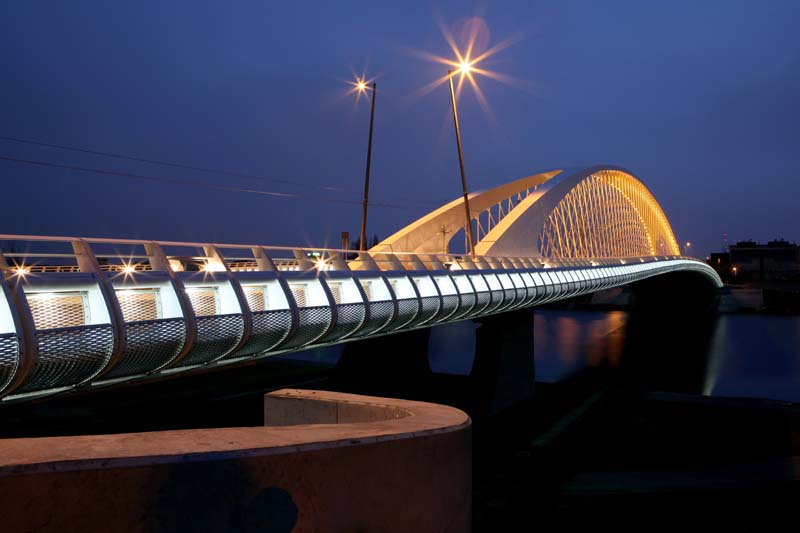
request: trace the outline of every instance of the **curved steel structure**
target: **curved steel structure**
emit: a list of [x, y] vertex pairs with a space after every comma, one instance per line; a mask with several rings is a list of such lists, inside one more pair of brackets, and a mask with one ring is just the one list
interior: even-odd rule
[[[557, 170], [528, 177], [505, 184], [490, 190], [471, 194], [469, 200], [472, 209], [475, 232], [480, 238], [475, 250], [477, 255], [575, 258], [610, 257], [626, 257], [650, 255], [680, 255], [678, 245], [668, 221], [659, 204], [644, 184], [630, 172], [615, 166], [594, 166], [570, 172]], [[373, 251], [447, 252], [452, 237], [463, 227], [463, 199], [457, 199], [410, 224], [376, 246]]]
[[[481, 238], [476, 256], [456, 256], [431, 250], [441, 236], [429, 234], [435, 225], [457, 229], [461, 215], [458, 200], [421, 219], [368, 252], [263, 246], [0, 235], [0, 239], [14, 244], [0, 256], [0, 399], [14, 401], [204, 368], [483, 316], [568, 298], [676, 271], [696, 272], [718, 287], [722, 284], [714, 270], [700, 261], [678, 256], [674, 237], [658, 205], [643, 185], [630, 174], [607, 167], [570, 174], [555, 172], [529, 177], [474, 196], [476, 209], [492, 215], [492, 205], [505, 202], [505, 212]], [[608, 254], [609, 250], [627, 257], [585, 258], [592, 254]], [[653, 254], [659, 243], [664, 241], [667, 254]], [[620, 244], [612, 241], [620, 233], [627, 235]]]

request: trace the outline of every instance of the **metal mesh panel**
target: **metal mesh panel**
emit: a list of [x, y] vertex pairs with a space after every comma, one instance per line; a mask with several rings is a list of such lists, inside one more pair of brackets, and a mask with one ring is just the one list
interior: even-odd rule
[[409, 327], [415, 327], [426, 323], [435, 317], [439, 310], [441, 303], [438, 296], [421, 297], [421, 310], [417, 316], [409, 325]]
[[243, 291], [250, 310], [253, 313], [262, 312], [267, 310], [267, 302], [266, 287], [258, 286], [252, 286], [248, 287], [243, 287]]
[[180, 363], [179, 367], [204, 364], [220, 358], [235, 348], [241, 339], [244, 331], [244, 322], [241, 314], [230, 314], [206, 317], [197, 317], [197, 323], [198, 337], [197, 344]]
[[341, 283], [329, 283], [328, 286], [330, 290], [335, 303], [338, 305], [342, 303], [341, 292]]
[[508, 309], [514, 306], [516, 297], [516, 289], [506, 289], [503, 291], [505, 300], [502, 309]]
[[501, 309], [506, 303], [504, 297], [504, 291], [500, 290], [491, 291], [491, 301], [484, 311], [484, 313], [489, 313], [497, 311]]
[[186, 337], [186, 326], [183, 318], [174, 318], [158, 320], [126, 323], [126, 348], [119, 362], [103, 379], [107, 379], [140, 374], [152, 371], [166, 364], [178, 356], [184, 345]]
[[344, 304], [337, 305], [337, 319], [335, 325], [328, 334], [319, 341], [321, 342], [328, 342], [345, 338], [351, 335], [359, 329], [366, 319], [365, 305], [358, 303]]
[[456, 293], [456, 295], [442, 295], [442, 305], [441, 310], [439, 314], [436, 319], [436, 322], [442, 322], [448, 319], [458, 310], [459, 302], [459, 297]]
[[391, 326], [391, 330], [396, 330], [408, 326], [417, 316], [420, 310], [419, 301], [415, 298], [410, 298], [406, 299], [397, 299], [398, 308], [398, 312], [396, 317]]
[[295, 300], [297, 307], [302, 308], [306, 307], [307, 300], [306, 299], [306, 292], [305, 287], [300, 285], [290, 284], [290, 288]]
[[272, 310], [253, 313], [252, 335], [243, 348], [230, 356], [228, 357], [240, 357], [252, 355], [267, 351], [275, 347], [285, 339], [289, 333], [292, 325], [292, 318], [290, 310]]
[[298, 309], [300, 319], [299, 326], [292, 337], [282, 348], [292, 348], [304, 345], [319, 339], [326, 331], [330, 325], [332, 320], [332, 312], [330, 307], [326, 306], [320, 306], [316, 307], [307, 307]]
[[58, 328], [83, 326], [86, 322], [86, 310], [83, 292], [65, 292], [63, 293], [28, 293], [27, 299], [34, 321], [36, 329], [45, 330]]
[[354, 335], [360, 337], [375, 333], [385, 328], [392, 320], [395, 314], [394, 302], [390, 301], [378, 301], [369, 303], [370, 314], [368, 322]]
[[219, 311], [217, 293], [216, 287], [195, 287], [187, 289], [187, 294], [189, 298], [196, 317], [217, 315]]
[[157, 320], [159, 317], [159, 307], [157, 299], [157, 294], [155, 289], [139, 289], [127, 290], [120, 290], [115, 292], [120, 305], [125, 322], [136, 322]]
[[470, 316], [476, 316], [486, 311], [486, 310], [491, 304], [491, 292], [479, 292], [476, 296], [476, 302]]
[[17, 393], [22, 393], [78, 384], [90, 378], [102, 369], [109, 359], [113, 350], [113, 331], [111, 325], [94, 325], [72, 328], [65, 328], [42, 331], [37, 331], [39, 360], [24, 386], [19, 389]]
[[4, 390], [8, 385], [14, 376], [18, 368], [19, 362], [19, 349], [18, 340], [15, 333], [0, 334], [0, 391]]
[[366, 296], [367, 300], [368, 301], [372, 300], [372, 295], [371, 284], [370, 282], [365, 280], [359, 279], [358, 281], [363, 289]]
[[453, 320], [462, 318], [471, 312], [474, 308], [476, 301], [476, 295], [473, 293], [466, 293], [460, 295], [460, 304], [458, 310], [449, 318]]

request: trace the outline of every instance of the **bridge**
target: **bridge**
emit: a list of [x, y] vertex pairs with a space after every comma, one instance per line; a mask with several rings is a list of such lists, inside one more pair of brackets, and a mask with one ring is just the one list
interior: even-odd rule
[[401, 333], [461, 320], [478, 319], [670, 274], [690, 275], [716, 288], [723, 285], [714, 270], [701, 261], [682, 256], [669, 222], [652, 194], [638, 178], [618, 166], [597, 167], [541, 173], [469, 195], [476, 244], [475, 255], [450, 253], [454, 239], [465, 231], [463, 199], [454, 200], [414, 222], [364, 253], [341, 249], [7, 235], [0, 236], [8, 244], [0, 255], [3, 277], [0, 298], [0, 397], [7, 403], [225, 365], [317, 347]]

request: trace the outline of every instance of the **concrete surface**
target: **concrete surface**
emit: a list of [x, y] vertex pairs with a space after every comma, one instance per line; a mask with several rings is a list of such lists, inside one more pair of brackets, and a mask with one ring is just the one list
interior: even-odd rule
[[317, 391], [281, 390], [265, 396], [265, 420], [268, 426], [0, 440], [0, 510], [6, 531], [468, 531], [471, 518], [471, 421], [465, 413], [454, 408], [426, 403]]

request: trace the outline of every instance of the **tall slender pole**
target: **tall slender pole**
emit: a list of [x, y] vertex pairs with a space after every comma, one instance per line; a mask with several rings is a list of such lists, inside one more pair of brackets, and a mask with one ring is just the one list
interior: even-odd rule
[[366, 251], [366, 224], [368, 204], [372, 146], [375, 106], [375, 102], [377, 91], [376, 89], [377, 85], [375, 81], [372, 85], [371, 109], [367, 155], [363, 201], [360, 237], [360, 251]]
[[466, 230], [469, 242], [470, 254], [475, 256], [475, 246], [472, 229], [470, 207], [469, 208], [468, 194], [464, 166], [461, 139], [457, 112], [456, 101], [452, 78], [453, 71], [449, 69], [448, 76], [452, 106], [455, 130], [458, 152], [464, 203], [466, 220]]

